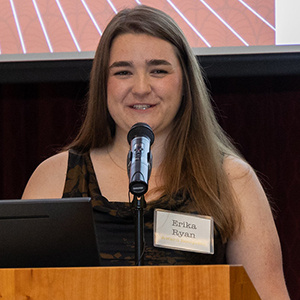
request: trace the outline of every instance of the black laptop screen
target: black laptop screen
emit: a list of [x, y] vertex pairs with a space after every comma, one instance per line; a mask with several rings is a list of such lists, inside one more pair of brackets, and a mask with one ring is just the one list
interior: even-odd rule
[[0, 200], [0, 268], [38, 267], [66, 267], [99, 266], [100, 261], [94, 226], [93, 215], [90, 198], [66, 198], [64, 199], [19, 200]]

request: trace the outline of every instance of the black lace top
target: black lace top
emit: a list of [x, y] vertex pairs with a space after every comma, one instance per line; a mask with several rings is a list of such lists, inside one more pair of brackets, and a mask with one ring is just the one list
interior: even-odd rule
[[[82, 155], [70, 150], [69, 155], [68, 167], [63, 197], [91, 197], [95, 221], [97, 238], [100, 251], [101, 263], [106, 266], [127, 266], [135, 264], [135, 258], [134, 217], [129, 203], [123, 202], [111, 202], [101, 195], [92, 163], [89, 153]], [[190, 199], [185, 200], [178, 197], [177, 199], [169, 200], [161, 199], [149, 202], [144, 210], [144, 217], [145, 227], [144, 231], [145, 239], [145, 244], [144, 265], [175, 265], [226, 264], [226, 244], [223, 244], [220, 236], [217, 230], [215, 230], [214, 243], [214, 254], [205, 254], [160, 248], [153, 246], [153, 223], [154, 209], [158, 208], [182, 212], [191, 212], [189, 203]]]

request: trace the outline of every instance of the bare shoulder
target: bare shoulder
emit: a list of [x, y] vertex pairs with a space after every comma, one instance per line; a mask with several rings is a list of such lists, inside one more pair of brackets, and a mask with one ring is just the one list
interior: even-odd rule
[[224, 162], [223, 166], [226, 173], [230, 180], [236, 180], [241, 179], [244, 177], [251, 176], [255, 175], [254, 172], [252, 168], [247, 162], [240, 158], [235, 156], [226, 156], [224, 160]]
[[25, 199], [50, 198], [58, 198], [62, 197], [66, 174], [68, 161], [68, 152], [62, 152], [51, 157], [42, 162], [36, 169], [30, 178], [24, 191], [22, 198]]
[[69, 152], [65, 151], [52, 156], [45, 160], [37, 167], [36, 171], [39, 172], [45, 172], [43, 171], [49, 172], [58, 170], [61, 168], [67, 167], [66, 166], [68, 159], [68, 153]]
[[239, 202], [242, 205], [253, 205], [256, 201], [262, 205], [268, 205], [268, 202], [265, 193], [261, 184], [255, 172], [251, 166], [245, 161], [241, 158], [232, 156], [229, 156], [225, 158], [223, 167], [225, 172], [227, 175]]
[[273, 220], [268, 199], [267, 198], [263, 188], [254, 170], [247, 162], [240, 158], [232, 156], [227, 156], [224, 161], [224, 170], [228, 177], [229, 181], [231, 185], [242, 214], [243, 221], [247, 223], [251, 218], [263, 217], [267, 217], [267, 219]]

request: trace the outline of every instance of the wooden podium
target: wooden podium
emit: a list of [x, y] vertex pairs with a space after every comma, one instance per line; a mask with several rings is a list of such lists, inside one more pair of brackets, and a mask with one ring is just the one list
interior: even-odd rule
[[19, 300], [23, 299], [38, 300], [101, 300], [112, 299], [120, 300], [124, 299], [137, 300], [147, 299], [151, 300], [168, 299], [188, 300], [199, 299], [223, 300], [232, 299], [237, 300], [260, 299], [243, 267], [239, 266], [222, 265], [206, 266], [153, 266], [131, 267], [101, 267], [79, 268], [50, 268], [16, 269], [0, 269], [0, 299], [7, 300]]

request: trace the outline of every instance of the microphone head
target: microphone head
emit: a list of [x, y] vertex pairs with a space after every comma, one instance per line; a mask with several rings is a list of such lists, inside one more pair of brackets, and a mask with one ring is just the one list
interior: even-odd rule
[[154, 134], [151, 128], [148, 124], [140, 122], [133, 125], [128, 133], [127, 138], [129, 144], [131, 143], [132, 139], [138, 136], [140, 137], [143, 136], [149, 138], [150, 142], [150, 145], [152, 145], [154, 141]]

